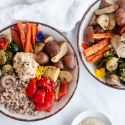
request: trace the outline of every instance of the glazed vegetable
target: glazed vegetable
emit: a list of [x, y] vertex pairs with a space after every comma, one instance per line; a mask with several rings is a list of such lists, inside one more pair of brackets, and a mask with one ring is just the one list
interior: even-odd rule
[[68, 83], [70, 83], [73, 79], [73, 75], [68, 71], [60, 71], [59, 78], [62, 82], [65, 81]]
[[6, 53], [2, 50], [0, 50], [0, 65], [4, 65], [7, 61]]
[[115, 57], [110, 57], [108, 61], [106, 63], [106, 69], [109, 71], [113, 71], [117, 69], [118, 65], [118, 61], [119, 59]]
[[60, 52], [60, 48], [58, 43], [54, 41], [48, 41], [45, 45], [45, 49], [48, 54], [52, 57], [56, 55]]
[[67, 41], [66, 43], [65, 41], [60, 44], [60, 49], [59, 53], [55, 56], [51, 58], [51, 61], [54, 63], [59, 61], [62, 57], [66, 55], [68, 50], [68, 46]]
[[7, 64], [3, 66], [2, 69], [2, 75], [12, 75], [13, 73], [13, 67], [9, 64]]
[[42, 43], [37, 43], [34, 48], [34, 53], [37, 54], [44, 49], [45, 45], [45, 44], [41, 42]]
[[76, 65], [76, 60], [74, 54], [70, 54], [66, 55], [63, 59], [63, 61], [65, 66], [70, 69], [74, 69]]
[[118, 76], [114, 74], [112, 74], [108, 76], [107, 80], [107, 84], [114, 86], [121, 87], [121, 85], [120, 80]]
[[31, 24], [30, 23], [26, 23], [26, 38], [24, 46], [24, 52], [31, 52], [32, 54], [33, 50], [31, 40]]
[[96, 15], [107, 14], [115, 12], [118, 8], [118, 5], [117, 4], [113, 4], [113, 5], [100, 9], [96, 10], [95, 13]]
[[109, 39], [103, 39], [103, 40], [96, 44], [84, 50], [84, 52], [83, 52], [86, 57], [87, 55], [87, 57], [98, 52], [98, 51], [102, 49], [106, 46], [109, 45], [110, 41]]
[[55, 63], [53, 63], [53, 65], [61, 69], [64, 69], [64, 66], [63, 61], [59, 60], [61, 61], [59, 61]]
[[47, 77], [54, 82], [56, 82], [60, 73], [60, 69], [53, 66], [45, 66], [44, 69], [45, 76]]
[[49, 59], [48, 55], [44, 52], [39, 52], [36, 56], [36, 62], [37, 62], [41, 65], [46, 65], [48, 63]]
[[8, 89], [14, 84], [16, 80], [15, 76], [11, 75], [6, 75], [2, 77], [1, 80], [1, 84], [3, 88]]
[[18, 22], [17, 24], [19, 31], [21, 41], [23, 50], [25, 46], [25, 40], [26, 42], [25, 36], [25, 32], [24, 31], [22, 22]]
[[37, 25], [35, 24], [31, 24], [31, 37], [32, 45], [35, 46], [36, 42], [37, 29]]
[[97, 69], [95, 73], [96, 77], [102, 79], [106, 76], [106, 73], [105, 68], [99, 68], [101, 69]]

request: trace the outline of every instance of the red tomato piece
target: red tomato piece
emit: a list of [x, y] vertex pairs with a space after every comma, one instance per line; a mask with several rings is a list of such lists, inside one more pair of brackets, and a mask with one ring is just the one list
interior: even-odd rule
[[6, 51], [8, 44], [8, 43], [7, 39], [3, 38], [0, 38], [0, 49], [4, 50], [5, 51]]
[[82, 45], [83, 48], [86, 49], [90, 46], [88, 45], [87, 44], [83, 42]]
[[51, 111], [54, 104], [55, 98], [55, 92], [53, 91], [51, 92], [46, 92], [45, 100], [44, 103], [39, 104], [41, 103], [37, 104], [36, 105], [36, 110], [39, 111], [46, 111], [50, 112]]
[[35, 94], [37, 87], [36, 85], [37, 81], [35, 78], [33, 79], [31, 79], [26, 91], [26, 95], [30, 97], [31, 97]]
[[38, 90], [35, 95], [31, 98], [31, 101], [35, 103], [44, 103], [45, 97], [45, 90], [41, 89], [43, 90]]
[[58, 99], [59, 100], [65, 95], [67, 94], [68, 86], [66, 81], [64, 81], [64, 82], [60, 84], [60, 88], [59, 92]]
[[54, 82], [49, 79], [45, 77], [42, 77], [41, 80], [38, 81], [38, 87], [42, 87], [43, 88], [47, 91], [51, 92], [54, 88], [55, 85]]

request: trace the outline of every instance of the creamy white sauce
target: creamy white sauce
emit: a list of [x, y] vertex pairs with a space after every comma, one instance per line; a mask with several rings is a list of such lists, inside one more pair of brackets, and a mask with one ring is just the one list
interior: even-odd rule
[[35, 61], [34, 56], [32, 53], [28, 53], [21, 52], [17, 53], [14, 57], [13, 62], [13, 67], [15, 70], [17, 74], [20, 79], [20, 80], [25, 81], [26, 81], [32, 78], [35, 78], [37, 67], [40, 65]]
[[85, 119], [81, 122], [80, 123], [79, 125], [107, 125], [104, 123], [105, 122], [97, 118], [93, 117], [89, 117]]

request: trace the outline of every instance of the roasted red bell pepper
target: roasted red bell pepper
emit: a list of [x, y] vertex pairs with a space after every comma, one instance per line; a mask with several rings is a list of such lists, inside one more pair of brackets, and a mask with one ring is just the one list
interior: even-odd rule
[[27, 96], [31, 97], [35, 94], [37, 87], [36, 85], [37, 81], [35, 78], [33, 79], [31, 79], [26, 91]]
[[7, 39], [3, 38], [0, 38], [0, 49], [4, 50], [5, 51], [6, 51], [8, 44], [8, 43]]
[[59, 102], [60, 100], [63, 96], [67, 94], [68, 86], [66, 81], [64, 81], [64, 82], [60, 84], [60, 88], [58, 98]]

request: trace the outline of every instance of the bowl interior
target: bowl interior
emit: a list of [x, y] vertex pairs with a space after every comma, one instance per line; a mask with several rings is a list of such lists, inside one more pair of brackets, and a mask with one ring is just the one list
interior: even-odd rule
[[[77, 64], [75, 68], [72, 72], [73, 76], [74, 76], [73, 79], [72, 83], [70, 83], [68, 87], [68, 91], [67, 95], [58, 102], [55, 102], [54, 106], [51, 112], [47, 113], [49, 112], [42, 112], [42, 115], [38, 116], [23, 115], [19, 114], [15, 114], [11, 113], [3, 107], [0, 107], [0, 112], [10, 117], [18, 120], [29, 121], [41, 120], [49, 117], [55, 114], [63, 108], [70, 100], [74, 93], [77, 86], [79, 74], [79, 71], [78, 60], [77, 60]], [[60, 32], [49, 26], [44, 24], [38, 23], [39, 24], [39, 28], [42, 29], [43, 32], [49, 35], [54, 37], [56, 41], [60, 41], [59, 42], [63, 41], [67, 41], [68, 43], [69, 49], [69, 53], [74, 53], [76, 55], [74, 50], [69, 42]], [[10, 30], [11, 26], [7, 27], [9, 28], [6, 28], [0, 32], [0, 34], [4, 33], [9, 34], [10, 32]], [[75, 58], [77, 59], [77, 57]]]
[[85, 56], [83, 54], [82, 42], [84, 41], [84, 32], [90, 21], [96, 9], [97, 10], [99, 8], [101, 1], [102, 0], [98, 0], [94, 2], [88, 9], [84, 15], [81, 22], [79, 29], [78, 37], [78, 41], [76, 42], [78, 42], [78, 46], [80, 57], [85, 67], [92, 76], [100, 82], [108, 86], [115, 88], [121, 89], [125, 89], [125, 87], [123, 86], [120, 88], [113, 86], [109, 86], [111, 85], [106, 84], [106, 79], [100, 79], [95, 76], [95, 71], [97, 68], [95, 64], [88, 63], [86, 60]]
[[81, 113], [73, 120], [72, 125], [77, 125], [83, 120], [89, 117], [94, 117], [99, 119], [103, 121], [105, 121], [103, 122], [107, 125], [111, 125], [111, 123], [109, 119], [103, 114], [95, 111], [86, 111]]

